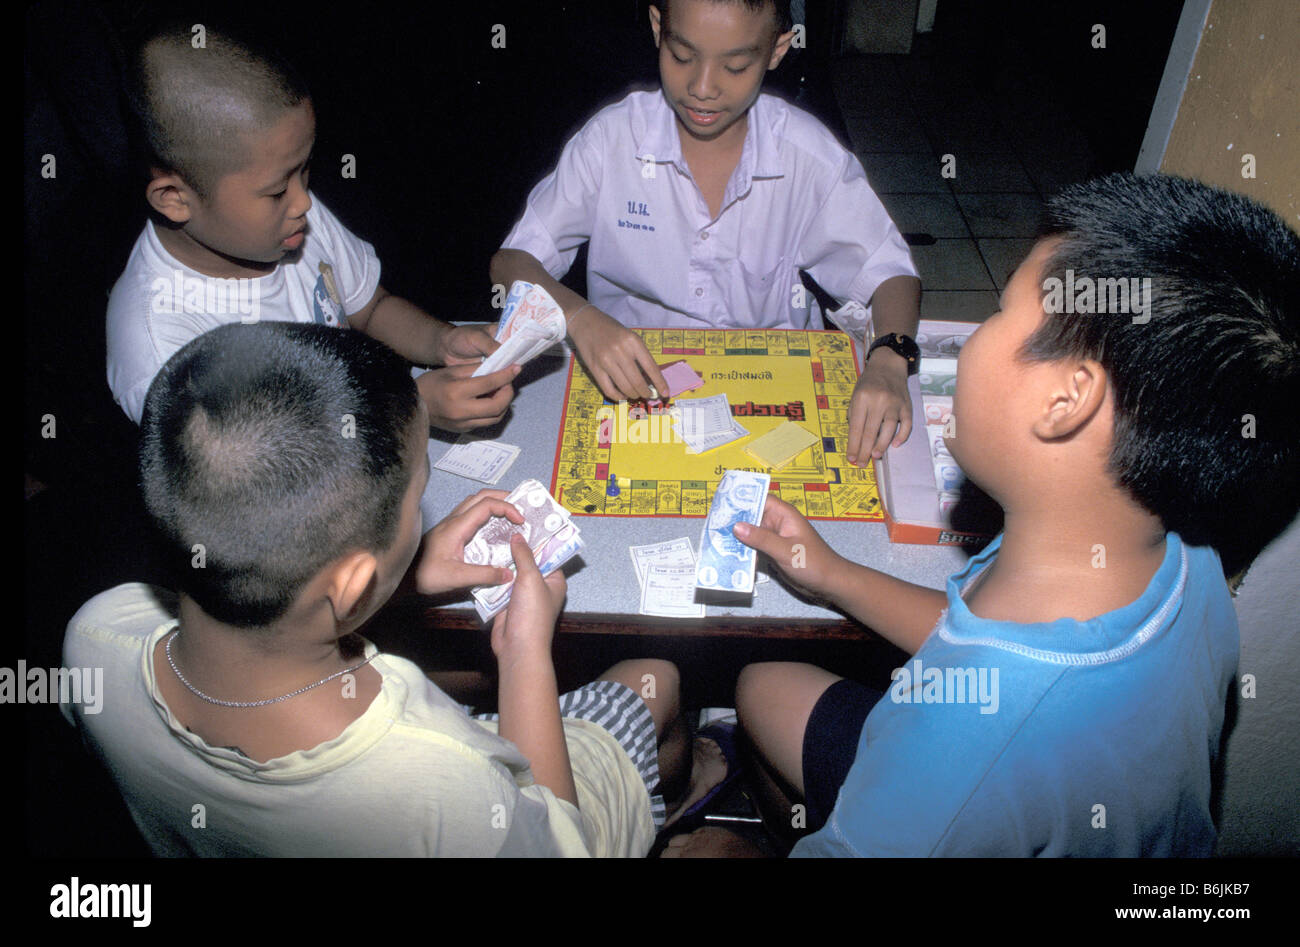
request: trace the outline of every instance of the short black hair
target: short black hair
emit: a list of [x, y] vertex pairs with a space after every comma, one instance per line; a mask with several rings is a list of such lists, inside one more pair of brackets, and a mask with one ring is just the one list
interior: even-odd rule
[[383, 551], [394, 543], [404, 497], [412, 479], [411, 425], [418, 412], [418, 396], [408, 363], [382, 343], [357, 332], [309, 324], [266, 322], [221, 326], [194, 339], [172, 356], [151, 384], [143, 413], [140, 470], [145, 504], [162, 538], [164, 561], [176, 586], [216, 620], [247, 628], [266, 626], [284, 614], [307, 582], [332, 560], [353, 550]]
[[[790, 0], [709, 0], [715, 3], [726, 3], [743, 6], [752, 12], [759, 12], [768, 7], [773, 8], [776, 15], [777, 37], [793, 29]], [[651, 0], [661, 11], [662, 25], [666, 25], [669, 17], [670, 0]]]
[[205, 200], [209, 199], [222, 176], [243, 168], [248, 151], [240, 135], [269, 129], [288, 109], [311, 100], [307, 85], [296, 70], [277, 53], [220, 26], [204, 25], [202, 35], [194, 33], [195, 25], [171, 23], [156, 30], [134, 48], [127, 73], [126, 90], [132, 118], [134, 144], [144, 163], [179, 176]]
[[1263, 545], [1289, 523], [1300, 506], [1300, 241], [1277, 214], [1249, 198], [1175, 176], [1120, 173], [1069, 186], [1048, 203], [1039, 237], [1060, 238], [1042, 272], [1046, 300], [1049, 280], [1116, 280], [1150, 279], [1149, 308], [1141, 315], [1049, 311], [1021, 353], [1034, 361], [1081, 356], [1098, 360], [1109, 375], [1114, 404], [1114, 432], [1109, 464], [1118, 484], [1188, 542], [1218, 548], [1230, 575], [1249, 563]]

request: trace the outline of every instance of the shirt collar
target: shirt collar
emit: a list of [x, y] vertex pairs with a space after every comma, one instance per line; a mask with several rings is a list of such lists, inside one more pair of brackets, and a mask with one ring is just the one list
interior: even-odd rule
[[952, 643], [999, 648], [1036, 661], [1062, 665], [1100, 665], [1127, 657], [1174, 621], [1183, 600], [1189, 569], [1188, 554], [1177, 532], [1166, 532], [1164, 558], [1143, 593], [1130, 604], [1084, 621], [1064, 617], [1051, 622], [1021, 623], [980, 618], [970, 611], [962, 596], [1001, 548], [1002, 534], [947, 581], [948, 609], [938, 628], [940, 637]]
[[751, 178], [762, 178], [781, 177], [785, 174], [774, 122], [778, 118], [773, 113], [771, 96], [761, 94], [749, 111], [749, 125], [741, 165], [746, 166], [746, 156], [752, 156], [751, 166], [746, 170]]
[[[748, 113], [748, 125], [740, 162], [732, 179], [737, 195], [745, 193], [754, 178], [784, 177], [778, 139], [773, 128], [769, 97], [761, 93]], [[645, 129], [637, 143], [636, 159], [640, 162], [671, 163], [683, 174], [689, 173], [681, 151], [681, 145], [675, 113], [665, 100], [661, 89], [655, 98], [655, 104], [647, 118]]]

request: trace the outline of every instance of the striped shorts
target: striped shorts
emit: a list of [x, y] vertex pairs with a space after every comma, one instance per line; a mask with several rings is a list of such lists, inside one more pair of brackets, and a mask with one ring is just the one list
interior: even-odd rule
[[[596, 681], [559, 696], [561, 717], [584, 720], [602, 727], [619, 743], [633, 763], [649, 794], [652, 814], [656, 829], [661, 828], [666, 817], [665, 803], [659, 792], [660, 780], [657, 743], [653, 718], [645, 702], [630, 687], [615, 681]], [[499, 720], [498, 714], [477, 714], [476, 719]]]

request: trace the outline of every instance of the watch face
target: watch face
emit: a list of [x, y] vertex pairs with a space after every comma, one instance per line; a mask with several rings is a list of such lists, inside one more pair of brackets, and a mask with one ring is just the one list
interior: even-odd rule
[[872, 347], [883, 346], [888, 348], [907, 360], [909, 376], [918, 372], [921, 352], [916, 342], [910, 338], [898, 333], [889, 333], [876, 341]]

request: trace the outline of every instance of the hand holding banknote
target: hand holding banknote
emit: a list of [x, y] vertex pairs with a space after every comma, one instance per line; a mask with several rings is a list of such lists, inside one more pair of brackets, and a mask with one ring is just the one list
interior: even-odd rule
[[495, 333], [495, 341], [501, 344], [477, 367], [475, 374], [485, 375], [510, 365], [521, 366], [562, 341], [566, 333], [566, 321], [563, 311], [546, 290], [540, 286], [521, 280], [515, 280], [504, 302], [502, 316]]
[[464, 500], [445, 518], [425, 534], [422, 553], [415, 577], [417, 590], [422, 594], [433, 595], [478, 585], [494, 585], [511, 581], [514, 577], [509, 568], [465, 563], [463, 551], [474, 535], [493, 516], [504, 517], [512, 523], [522, 524], [525, 518], [518, 508], [505, 501], [506, 491], [482, 490]]
[[[505, 497], [505, 502], [512, 505], [523, 517], [522, 523], [512, 517], [490, 519], [470, 538], [464, 549], [464, 562], [510, 569], [516, 557], [511, 545], [514, 534], [522, 534], [542, 575], [556, 571], [581, 551], [584, 545], [579, 530], [566, 509], [554, 500], [545, 486], [538, 481], [530, 479], [524, 481]], [[512, 582], [474, 587], [472, 591], [476, 610], [485, 622], [508, 606], [513, 592]]]
[[501, 661], [545, 655], [548, 660], [555, 626], [566, 595], [566, 580], [562, 571], [556, 570], [545, 577], [541, 575], [528, 543], [520, 533], [511, 536], [509, 548], [515, 565], [514, 583], [509, 605], [494, 618], [490, 640], [494, 655]]
[[833, 579], [845, 573], [848, 563], [830, 548], [810, 522], [791, 505], [777, 497], [769, 496], [766, 501], [760, 526], [756, 527], [746, 522], [736, 522], [733, 535], [747, 546], [765, 554], [792, 586], [810, 597], [832, 599]]
[[439, 362], [444, 365], [471, 364], [478, 365], [484, 357], [495, 351], [500, 345], [482, 325], [450, 326], [438, 337], [436, 347]]
[[465, 363], [431, 370], [416, 378], [417, 387], [428, 411], [430, 426], [447, 431], [463, 432], [495, 424], [503, 418], [511, 403], [515, 393], [511, 383], [520, 370], [517, 366], [508, 366], [496, 372], [475, 377], [476, 363]]

